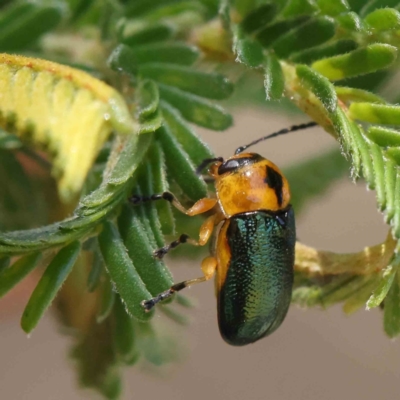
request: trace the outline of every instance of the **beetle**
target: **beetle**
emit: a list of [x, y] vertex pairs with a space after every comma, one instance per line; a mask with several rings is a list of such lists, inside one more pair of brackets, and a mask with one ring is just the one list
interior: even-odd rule
[[161, 258], [172, 249], [183, 243], [189, 243], [202, 246], [206, 244], [216, 229], [214, 252], [203, 260], [201, 266], [203, 276], [178, 283], [151, 299], [142, 301], [142, 306], [149, 311], [159, 302], [189, 286], [209, 280], [215, 275], [219, 329], [222, 337], [229, 345], [240, 346], [252, 343], [274, 332], [282, 323], [286, 315], [290, 304], [292, 292], [296, 234], [294, 212], [290, 204], [290, 191], [288, 182], [280, 170], [275, 164], [258, 154], [245, 152], [247, 148], [267, 139], [291, 132], [316, 126], [316, 122], [309, 122], [278, 131], [238, 148], [233, 156], [225, 160], [221, 157], [204, 160], [197, 170], [199, 174], [210, 164], [209, 174], [214, 182], [216, 197], [199, 199], [190, 209], [185, 209], [172, 193], [166, 192], [146, 197], [140, 196], [133, 196], [129, 199], [135, 204], [147, 201], [163, 199], [169, 201], [179, 210], [189, 216], [212, 212], [201, 226], [198, 241], [183, 234], [175, 241], [154, 252], [155, 257]]

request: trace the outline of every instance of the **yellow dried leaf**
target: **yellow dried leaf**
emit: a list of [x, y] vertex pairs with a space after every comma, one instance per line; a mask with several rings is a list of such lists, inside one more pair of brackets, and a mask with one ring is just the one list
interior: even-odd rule
[[347, 273], [351, 273], [357, 275], [366, 275], [379, 272], [389, 264], [396, 248], [397, 241], [392, 236], [390, 232], [386, 240], [381, 244], [365, 248], [361, 252], [353, 253], [343, 254], [326, 251], [320, 251], [297, 242], [296, 245], [295, 270], [311, 276], [316, 275], [335, 275]]
[[14, 55], [0, 54], [0, 126], [22, 138], [30, 141], [49, 152], [53, 159], [53, 173], [57, 179], [61, 198], [66, 202], [80, 191], [86, 176], [99, 150], [111, 131], [122, 133], [137, 133], [138, 125], [132, 118], [125, 102], [119, 93], [110, 86], [82, 71], [52, 62], [44, 60]]

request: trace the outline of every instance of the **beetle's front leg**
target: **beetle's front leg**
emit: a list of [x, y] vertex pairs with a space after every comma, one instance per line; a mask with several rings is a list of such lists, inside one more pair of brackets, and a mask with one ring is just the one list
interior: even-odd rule
[[217, 203], [217, 199], [208, 198], [204, 198], [197, 201], [191, 208], [187, 209], [183, 206], [173, 194], [169, 192], [164, 192], [160, 194], [154, 194], [150, 196], [146, 196], [134, 195], [129, 198], [129, 201], [134, 204], [137, 205], [150, 201], [155, 201], [163, 199], [168, 201], [181, 212], [189, 216], [193, 216], [204, 213], [211, 210]]

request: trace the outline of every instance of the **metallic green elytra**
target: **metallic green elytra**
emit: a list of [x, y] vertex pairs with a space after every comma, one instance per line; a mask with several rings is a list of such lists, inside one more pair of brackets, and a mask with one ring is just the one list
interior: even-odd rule
[[224, 340], [231, 345], [240, 346], [252, 343], [274, 332], [282, 323], [288, 310], [291, 299], [293, 279], [294, 248], [296, 239], [294, 213], [292, 208], [288, 207], [285, 211], [272, 213], [260, 211], [236, 215], [225, 222], [228, 226], [226, 231], [226, 235], [231, 256], [227, 268], [225, 280], [218, 292], [218, 318], [220, 333]]

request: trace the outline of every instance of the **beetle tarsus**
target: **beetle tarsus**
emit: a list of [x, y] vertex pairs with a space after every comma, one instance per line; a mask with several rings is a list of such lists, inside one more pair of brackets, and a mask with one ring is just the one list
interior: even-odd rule
[[155, 194], [148, 196], [134, 194], [128, 199], [131, 203], [135, 205], [139, 205], [146, 202], [153, 201], [161, 200], [162, 199], [171, 202], [173, 202], [175, 198], [173, 194], [169, 192], [164, 192], [160, 194]]
[[179, 245], [185, 243], [186, 243], [189, 238], [190, 237], [186, 234], [181, 234], [179, 238], [178, 239], [163, 247], [155, 251], [154, 250], [153, 256], [156, 258], [161, 259], [171, 250], [175, 248]]
[[151, 299], [147, 300], [142, 300], [141, 305], [145, 310], [147, 312], [151, 311], [152, 308], [158, 303], [170, 297], [174, 294], [176, 290], [174, 290], [172, 286], [171, 288], [161, 293], [155, 297]]
[[153, 257], [157, 258], [158, 259], [162, 259], [168, 252], [168, 246], [165, 246], [153, 252]]

